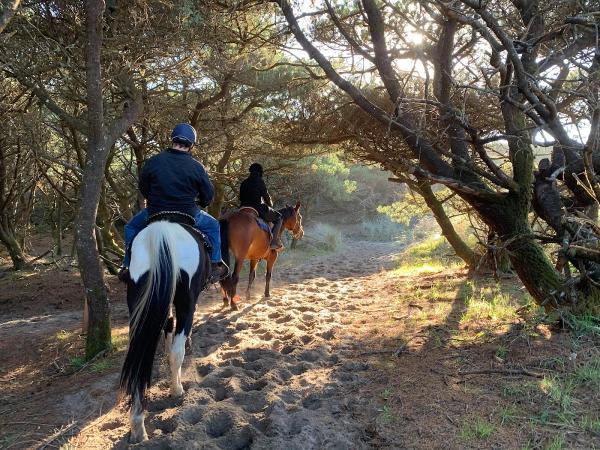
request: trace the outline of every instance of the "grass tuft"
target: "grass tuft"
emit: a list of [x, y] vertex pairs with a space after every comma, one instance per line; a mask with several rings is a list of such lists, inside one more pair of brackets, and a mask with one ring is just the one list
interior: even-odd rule
[[431, 273], [435, 273], [450, 269], [456, 269], [464, 266], [463, 262], [453, 254], [454, 253], [444, 237], [435, 236], [410, 246], [402, 253], [399, 259], [399, 266], [396, 272], [400, 275], [405, 276], [410, 276]]
[[545, 446], [545, 450], [561, 450], [564, 448], [565, 444], [565, 440], [564, 436], [560, 435], [555, 435], [555, 436], [551, 438], [547, 445]]
[[113, 349], [113, 352], [121, 352], [126, 350], [128, 345], [128, 335], [126, 332], [121, 334], [115, 335], [113, 334], [111, 341]]
[[466, 424], [461, 428], [460, 433], [461, 438], [468, 440], [477, 439], [482, 440], [486, 440], [492, 435], [495, 430], [495, 426], [491, 423], [482, 419], [478, 418], [471, 423]]
[[467, 297], [466, 302], [467, 309], [463, 315], [461, 322], [471, 322], [469, 321], [480, 322], [483, 320], [490, 321], [511, 322], [517, 319], [517, 315], [513, 304], [511, 304], [511, 299], [509, 295], [503, 292], [498, 288], [492, 288], [490, 294], [482, 289], [479, 296]]

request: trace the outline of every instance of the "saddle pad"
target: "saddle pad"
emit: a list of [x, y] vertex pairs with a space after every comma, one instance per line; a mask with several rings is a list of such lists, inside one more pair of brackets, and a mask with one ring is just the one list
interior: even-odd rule
[[258, 212], [255, 208], [247, 206], [246, 206], [238, 208], [241, 213], [245, 210], [252, 212], [256, 217], [256, 222], [258, 226], [270, 236], [271, 234], [271, 229], [267, 222], [260, 218], [260, 216]]
[[271, 234], [271, 230], [269, 226], [265, 221], [260, 218], [256, 218], [256, 222], [261, 229], [266, 232], [270, 235]]

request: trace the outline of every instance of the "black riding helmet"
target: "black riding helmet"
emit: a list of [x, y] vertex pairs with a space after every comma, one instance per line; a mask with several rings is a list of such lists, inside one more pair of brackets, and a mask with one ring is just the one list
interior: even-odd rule
[[263, 168], [261, 164], [257, 163], [254, 163], [250, 165], [249, 170], [250, 174], [255, 173], [261, 176], [263, 175]]

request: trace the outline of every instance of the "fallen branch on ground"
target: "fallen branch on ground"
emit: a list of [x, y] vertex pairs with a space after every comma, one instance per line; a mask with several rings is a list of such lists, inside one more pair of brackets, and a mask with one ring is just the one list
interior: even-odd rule
[[58, 430], [53, 434], [46, 439], [38, 448], [38, 450], [42, 450], [60, 437], [64, 435], [71, 430], [77, 425], [77, 421], [75, 421]]
[[545, 375], [534, 372], [529, 371], [526, 369], [523, 368], [519, 369], [486, 369], [467, 371], [459, 371], [458, 375], [462, 376], [466, 375], [489, 374], [517, 375], [523, 375], [538, 378], [543, 378]]

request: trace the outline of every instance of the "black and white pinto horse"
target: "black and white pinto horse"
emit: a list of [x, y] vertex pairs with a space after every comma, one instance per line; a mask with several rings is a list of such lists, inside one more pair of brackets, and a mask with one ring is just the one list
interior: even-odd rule
[[[190, 226], [162, 220], [151, 223], [137, 235], [132, 244], [129, 285], [126, 292], [130, 318], [129, 347], [121, 373], [120, 386], [130, 404], [130, 422], [131, 428], [130, 441], [135, 443], [148, 439], [144, 423], [145, 393], [150, 384], [154, 357], [161, 334], [164, 329], [171, 375], [171, 395], [180, 397], [184, 392], [181, 380], [181, 368], [185, 353], [185, 343], [191, 332], [197, 298], [205, 286], [210, 270], [208, 253], [201, 235]], [[172, 311], [173, 305], [175, 309], [175, 322], [173, 322]]]

